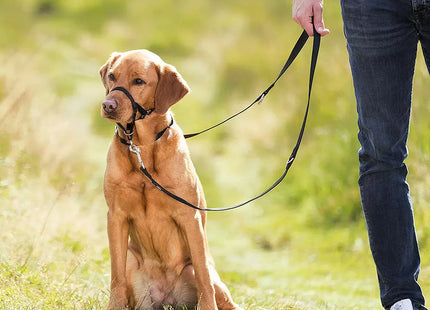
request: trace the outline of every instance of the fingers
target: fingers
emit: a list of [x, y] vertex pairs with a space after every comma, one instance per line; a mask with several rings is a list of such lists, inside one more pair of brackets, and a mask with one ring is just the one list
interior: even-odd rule
[[306, 31], [309, 36], [313, 35], [313, 31], [312, 20], [313, 12], [312, 6], [310, 1], [304, 0], [294, 0], [293, 3], [293, 7], [292, 16], [294, 21], [298, 24]]
[[313, 36], [314, 32], [314, 28], [312, 22], [312, 18], [313, 17], [309, 16], [308, 17], [300, 19], [299, 25], [306, 31], [309, 36]]
[[320, 3], [316, 3], [313, 7], [314, 19], [314, 25], [317, 32], [322, 36], [326, 35], [330, 32], [328, 28], [327, 30], [324, 25], [323, 16], [323, 6], [321, 1]]
[[309, 36], [313, 36], [313, 30], [312, 17], [315, 27], [315, 28], [320, 35], [323, 36], [331, 32], [325, 28], [323, 20], [323, 6], [321, 0], [294, 0], [293, 5], [293, 20], [297, 23], [306, 31]]

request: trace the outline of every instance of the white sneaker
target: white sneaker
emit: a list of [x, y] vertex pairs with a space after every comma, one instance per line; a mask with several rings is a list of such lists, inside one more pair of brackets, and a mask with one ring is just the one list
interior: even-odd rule
[[404, 299], [397, 302], [390, 307], [390, 310], [413, 310], [413, 308], [412, 303], [410, 299]]

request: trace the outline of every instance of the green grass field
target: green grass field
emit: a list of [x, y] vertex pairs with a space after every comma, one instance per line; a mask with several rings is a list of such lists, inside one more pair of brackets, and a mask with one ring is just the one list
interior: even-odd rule
[[[100, 107], [105, 91], [99, 79], [98, 70], [112, 52], [141, 48], [150, 49], [175, 66], [193, 90], [173, 110], [184, 132], [194, 132], [229, 116], [254, 100], [276, 77], [301, 31], [291, 18], [291, 3], [287, 1], [186, 1], [180, 4], [171, 0], [148, 1], [80, 0], [3, 0], [0, 16], [0, 193], [0, 309], [105, 309], [109, 296], [110, 267], [106, 228], [106, 207], [102, 191], [106, 152], [114, 131], [113, 125], [100, 117]], [[381, 309], [375, 270], [368, 245], [365, 223], [362, 217], [357, 184], [358, 175], [355, 103], [342, 28], [339, 4], [326, 2], [325, 21], [332, 34], [323, 38], [315, 79], [308, 125], [298, 157], [285, 181], [267, 196], [239, 210], [209, 215], [208, 230], [210, 246], [220, 274], [229, 287], [235, 300], [246, 309], [344, 310]], [[264, 190], [281, 174], [296, 139], [305, 107], [311, 47], [310, 43], [262, 104], [221, 128], [189, 141], [192, 157], [204, 187], [209, 207], [219, 207], [240, 202]], [[430, 293], [430, 191], [430, 145], [428, 71], [419, 52], [414, 85], [412, 122], [409, 143], [410, 156], [407, 161], [422, 259], [420, 282], [426, 295]]]

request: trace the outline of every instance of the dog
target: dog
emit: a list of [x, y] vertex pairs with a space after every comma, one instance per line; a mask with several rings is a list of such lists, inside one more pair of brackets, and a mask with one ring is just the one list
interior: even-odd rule
[[108, 309], [137, 309], [146, 310], [164, 309], [169, 306], [206, 310], [241, 310], [233, 301], [230, 292], [217, 273], [209, 250], [206, 229], [206, 213], [189, 207], [173, 199], [158, 189], [140, 170], [139, 159], [129, 150], [131, 142], [140, 149], [142, 161], [155, 180], [172, 192], [201, 208], [206, 208], [206, 203], [202, 187], [192, 162], [182, 131], [173, 120], [173, 115], [169, 108], [183, 98], [189, 91], [188, 85], [174, 67], [162, 61], [160, 57], [147, 50], [135, 50], [122, 53], [114, 52], [100, 70], [100, 76], [106, 90], [106, 95], [101, 108], [102, 117], [118, 124], [117, 130], [109, 149], [104, 180], [104, 194], [108, 207], [107, 226], [111, 264], [111, 283]]

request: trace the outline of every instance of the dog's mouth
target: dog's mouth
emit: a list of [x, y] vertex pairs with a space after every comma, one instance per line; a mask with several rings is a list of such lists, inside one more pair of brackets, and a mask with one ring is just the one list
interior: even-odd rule
[[115, 112], [106, 112], [102, 107], [101, 112], [101, 114], [102, 118], [109, 119], [107, 120], [117, 121], [118, 119], [117, 113]]
[[116, 110], [116, 111], [109, 112], [105, 111], [102, 107], [101, 112], [101, 114], [102, 118], [103, 118], [116, 123], [121, 123], [125, 124], [130, 123], [133, 121], [133, 117], [132, 115], [128, 115], [128, 113], [124, 111], [123, 112], [121, 111]]

